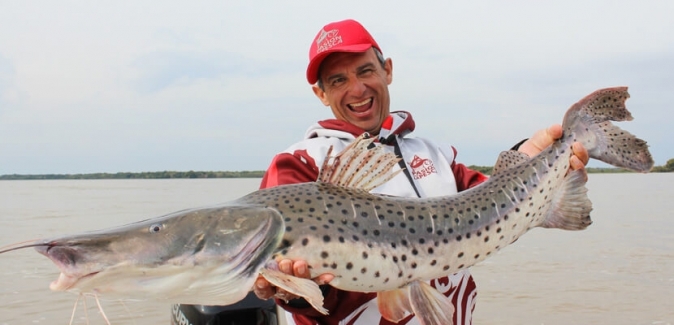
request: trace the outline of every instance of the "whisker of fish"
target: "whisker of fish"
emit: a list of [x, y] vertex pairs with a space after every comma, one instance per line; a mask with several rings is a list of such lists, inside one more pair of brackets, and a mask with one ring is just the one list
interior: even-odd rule
[[77, 298], [74, 304], [73, 309], [72, 311], [70, 320], [69, 325], [72, 325], [74, 320], [75, 315], [79, 301], [82, 296], [81, 292], [77, 297]]

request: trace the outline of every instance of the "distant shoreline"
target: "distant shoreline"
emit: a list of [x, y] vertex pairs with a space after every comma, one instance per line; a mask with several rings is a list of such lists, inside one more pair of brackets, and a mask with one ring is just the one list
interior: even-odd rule
[[[128, 172], [106, 173], [57, 174], [14, 174], [0, 175], [0, 180], [75, 180], [98, 179], [201, 179], [224, 178], [263, 178], [265, 171], [260, 170], [258, 171], [171, 171], [149, 172]], [[632, 171], [621, 168], [587, 168], [588, 173], [628, 173]], [[493, 167], [476, 166], [468, 166], [472, 169], [490, 175]]]
[[219, 178], [262, 178], [265, 171], [161, 171], [159, 172], [128, 172], [106, 173], [59, 174], [16, 174], [0, 175], [0, 180], [74, 180], [97, 179], [196, 179]]

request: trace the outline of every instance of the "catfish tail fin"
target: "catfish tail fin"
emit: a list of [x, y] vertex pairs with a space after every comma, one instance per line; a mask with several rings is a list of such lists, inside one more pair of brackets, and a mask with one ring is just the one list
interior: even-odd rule
[[564, 141], [581, 142], [588, 151], [590, 157], [607, 163], [617, 167], [621, 167], [640, 172], [648, 172], [653, 166], [654, 162], [645, 141], [636, 137], [630, 133], [612, 124], [611, 121], [631, 121], [633, 117], [626, 107], [624, 102], [630, 97], [625, 86], [598, 90], [587, 96], [571, 107], [565, 115], [563, 124], [564, 134]]

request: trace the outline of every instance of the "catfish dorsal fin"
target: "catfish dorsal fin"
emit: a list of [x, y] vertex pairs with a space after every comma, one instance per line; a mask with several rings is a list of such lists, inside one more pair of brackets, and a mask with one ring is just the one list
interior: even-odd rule
[[492, 175], [494, 175], [502, 171], [521, 164], [531, 159], [529, 156], [523, 153], [514, 150], [510, 150], [501, 152], [493, 168]]
[[369, 134], [365, 133], [357, 138], [342, 151], [335, 156], [330, 156], [334, 147], [330, 147], [325, 158], [318, 177], [318, 181], [344, 187], [355, 188], [369, 191], [386, 182], [403, 170], [391, 172], [392, 168], [397, 164], [399, 160], [394, 153], [386, 152], [383, 146], [372, 146], [374, 139], [370, 138]]

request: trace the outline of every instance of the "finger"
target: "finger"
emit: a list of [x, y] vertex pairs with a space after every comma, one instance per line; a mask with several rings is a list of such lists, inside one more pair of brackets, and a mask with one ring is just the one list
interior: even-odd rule
[[267, 281], [263, 278], [259, 277], [256, 281], [253, 290], [257, 297], [263, 300], [266, 300], [270, 298], [274, 295], [274, 291], [268, 281]]
[[282, 259], [278, 264], [279, 270], [284, 273], [293, 275], [293, 261], [288, 259]]
[[574, 156], [575, 156], [586, 166], [589, 161], [589, 153], [588, 153], [586, 148], [580, 142], [576, 142], [572, 144], [572, 149]]
[[583, 172], [584, 176], [584, 180], [587, 181], [588, 177], [587, 172], [585, 168], [585, 164], [577, 157], [573, 155], [570, 159], [570, 163], [572, 171], [573, 170], [578, 170]]
[[521, 145], [518, 151], [526, 154], [532, 157], [538, 154], [545, 148], [552, 144], [554, 140], [558, 139], [562, 134], [562, 129], [561, 125], [556, 124], [544, 129], [538, 131], [530, 138]]
[[307, 262], [303, 260], [299, 260], [294, 262], [293, 267], [293, 274], [297, 277], [306, 278], [310, 278], [310, 273]]
[[314, 277], [314, 281], [319, 285], [322, 285], [327, 284], [334, 279], [334, 275], [327, 273], [326, 274], [322, 274], [315, 278]]

